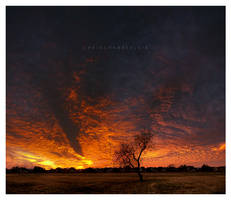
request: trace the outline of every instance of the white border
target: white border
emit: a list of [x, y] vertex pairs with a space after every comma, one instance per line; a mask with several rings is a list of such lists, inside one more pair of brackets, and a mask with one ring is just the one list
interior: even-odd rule
[[230, 188], [231, 182], [231, 173], [230, 169], [231, 163], [231, 147], [230, 149], [231, 143], [231, 139], [230, 135], [231, 131], [231, 106], [231, 82], [230, 78], [231, 74], [230, 62], [231, 64], [230, 56], [227, 56], [231, 54], [230, 50], [231, 44], [230, 37], [227, 37], [231, 35], [231, 15], [230, 10], [231, 12], [231, 5], [229, 1], [229, 4], [226, 5], [226, 191], [227, 197], [228, 195], [230, 200], [231, 198], [231, 186]]
[[228, 0], [176, 0], [161, 0], [157, 1], [147, 0], [112, 0], [109, 2], [105, 0], [84, 0], [80, 1], [76, 0], [7, 0], [0, 0], [0, 28], [1, 32], [0, 37], [0, 42], [1, 46], [0, 51], [0, 59], [1, 65], [0, 70], [0, 82], [1, 86], [0, 89], [1, 95], [0, 100], [1, 104], [0, 111], [1, 115], [0, 126], [1, 130], [0, 149], [1, 154], [0, 167], [0, 199], [23, 199], [28, 200], [32, 198], [35, 200], [55, 199], [60, 200], [64, 198], [69, 199], [79, 199], [83, 200], [90, 199], [119, 199], [138, 199], [143, 198], [148, 199], [164, 199], [177, 200], [194, 199], [196, 198], [201, 200], [206, 199], [210, 200], [217, 199], [231, 199], [231, 171], [230, 173], [231, 160], [230, 151], [231, 139], [230, 135], [231, 131], [231, 114], [230, 112], [231, 108], [230, 104], [231, 100], [231, 91], [230, 87], [231, 83], [230, 77], [231, 73], [230, 62], [230, 41], [229, 37], [226, 37], [226, 171], [226, 195], [6, 195], [5, 192], [5, 125], [5, 112], [6, 86], [5, 57], [6, 59], [5, 52], [5, 6], [16, 5], [22, 6], [25, 5], [47, 5], [60, 6], [64, 5], [68, 6], [98, 5], [96, 6], [105, 5], [145, 5], [162, 6], [192, 5], [196, 6], [200, 5], [211, 6], [226, 6], [226, 36], [230, 36], [231, 34], [230, 28], [231, 24], [230, 4]]
[[117, 5], [148, 5], [146, 6], [153, 5], [203, 5], [226, 5], [227, 1], [225, 0], [193, 0], [195, 1], [189, 0], [173, 0], [162, 0], [157, 1], [149, 0], [112, 0], [108, 1], [104, 0], [84, 0], [80, 1], [72, 0], [9, 0], [5, 1], [7, 2], [6, 5], [57, 5], [70, 5], [68, 6], [77, 5], [99, 5], [97, 6], [104, 5], [112, 5], [110, 6]]
[[0, 101], [0, 112], [1, 116], [0, 123], [0, 134], [1, 132], [0, 147], [1, 156], [0, 165], [0, 195], [4, 194], [5, 192], [5, 179], [6, 157], [6, 153], [5, 149], [6, 143], [5, 144], [6, 139], [5, 134], [6, 133], [5, 128], [6, 130], [5, 121], [5, 116], [6, 102], [5, 104], [6, 96], [6, 85], [5, 87], [6, 79], [6, 73], [5, 68], [6, 70], [5, 59], [5, 52], [6, 54], [5, 47], [5, 41], [6, 43], [5, 36], [6, 32], [5, 31], [5, 10], [4, 6], [1, 5], [0, 10], [0, 28], [1, 32], [0, 37], [0, 42], [1, 46], [0, 51], [0, 59], [1, 65], [0, 70], [0, 86], [1, 84], [0, 90], [1, 94]]

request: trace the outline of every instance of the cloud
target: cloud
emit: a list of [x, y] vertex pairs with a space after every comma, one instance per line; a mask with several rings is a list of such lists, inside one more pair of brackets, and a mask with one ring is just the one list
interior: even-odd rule
[[[224, 164], [225, 159], [223, 148], [218, 146], [225, 143], [225, 89], [224, 76], [225, 72], [224, 61], [224, 8], [105, 8], [88, 8], [92, 11], [77, 8], [65, 8], [61, 17], [55, 7], [51, 10], [39, 8], [7, 8], [8, 21], [7, 28], [7, 166], [22, 165], [30, 166], [37, 165], [48, 167], [67, 167], [73, 166], [79, 168], [91, 166], [100, 167], [113, 165], [112, 159], [114, 151], [121, 142], [132, 140], [133, 136], [145, 127], [151, 128], [155, 137], [155, 148], [148, 151], [143, 161], [145, 165], [185, 164], [192, 163], [199, 165], [203, 163]], [[123, 41], [137, 45], [147, 42], [153, 49], [145, 53], [133, 52], [112, 52], [82, 51], [82, 45], [88, 43], [122, 43]], [[100, 27], [96, 26], [98, 21], [102, 22]], [[106, 12], [98, 12], [102, 9]]]

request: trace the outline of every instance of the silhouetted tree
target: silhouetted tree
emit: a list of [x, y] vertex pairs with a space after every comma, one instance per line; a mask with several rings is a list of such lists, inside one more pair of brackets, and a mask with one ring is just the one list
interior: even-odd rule
[[203, 164], [201, 168], [201, 171], [208, 172], [212, 171], [213, 169], [213, 168], [205, 164]]
[[78, 171], [73, 167], [72, 167], [68, 169], [68, 172], [71, 173], [76, 173]]
[[147, 130], [144, 130], [139, 134], [134, 137], [134, 141], [131, 143], [125, 143], [121, 144], [119, 150], [115, 151], [115, 161], [119, 163], [121, 165], [120, 166], [124, 167], [128, 166], [132, 168], [136, 168], [140, 181], [143, 181], [143, 177], [141, 173], [141, 162], [140, 164], [142, 154], [148, 146], [150, 143], [152, 136], [151, 131]]
[[178, 169], [180, 170], [178, 171], [185, 172], [187, 171], [187, 165], [181, 165]]
[[171, 172], [176, 171], [176, 168], [174, 164], [170, 164], [169, 166], [168, 164], [167, 171], [169, 171]]
[[38, 166], [36, 166], [33, 168], [33, 172], [36, 173], [43, 173], [47, 171], [43, 168]]

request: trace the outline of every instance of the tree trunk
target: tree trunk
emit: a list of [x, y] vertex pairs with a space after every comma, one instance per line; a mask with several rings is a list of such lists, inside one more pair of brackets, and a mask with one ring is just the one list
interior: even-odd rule
[[140, 169], [138, 169], [138, 173], [140, 181], [141, 182], [143, 182], [143, 176], [140, 171]]
[[142, 181], [143, 183], [143, 177], [140, 170], [140, 163], [138, 159], [138, 175], [141, 183]]

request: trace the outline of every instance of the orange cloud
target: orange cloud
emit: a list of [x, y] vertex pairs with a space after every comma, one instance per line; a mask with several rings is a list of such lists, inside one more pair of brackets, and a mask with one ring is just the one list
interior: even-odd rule
[[[113, 94], [95, 99], [87, 98], [81, 98], [80, 84], [83, 73], [79, 73], [73, 72], [74, 82], [73, 87], [67, 88], [61, 88], [58, 90], [64, 98], [63, 107], [68, 114], [71, 121], [79, 126], [79, 131], [75, 138], [79, 143], [81, 147], [82, 155], [76, 152], [70, 144], [70, 142], [56, 117], [47, 108], [46, 102], [41, 100], [42, 95], [33, 91], [33, 98], [28, 102], [24, 103], [22, 107], [18, 107], [12, 100], [13, 97], [8, 96], [7, 127], [7, 135], [6, 139], [7, 151], [7, 166], [8, 168], [16, 165], [30, 167], [37, 165], [47, 169], [59, 167], [74, 167], [78, 169], [90, 167], [102, 167], [115, 166], [118, 164], [113, 162], [113, 156], [114, 152], [122, 142], [127, 142], [131, 141], [134, 135], [138, 133], [140, 129], [139, 125], [145, 124], [148, 118], [154, 135], [152, 143], [152, 148], [145, 151], [142, 160], [143, 166], [160, 166], [188, 164], [199, 166], [205, 163], [213, 165], [224, 164], [225, 156], [225, 144], [223, 143], [216, 146], [208, 144], [204, 145], [198, 144], [198, 137], [197, 132], [207, 130], [199, 125], [206, 123], [206, 118], [197, 118], [197, 112], [191, 107], [178, 108], [178, 112], [171, 113], [175, 120], [167, 119], [170, 115], [170, 110], [175, 106], [175, 97], [178, 89], [191, 94], [191, 86], [186, 84], [181, 87], [177, 84], [160, 87], [155, 91], [150, 107], [147, 103], [144, 96], [130, 97], [126, 98], [123, 102], [113, 100]], [[28, 104], [32, 104], [30, 111], [30, 115], [19, 117]], [[39, 119], [30, 116], [36, 116], [43, 111], [43, 115]], [[36, 102], [32, 101], [36, 96]]]

